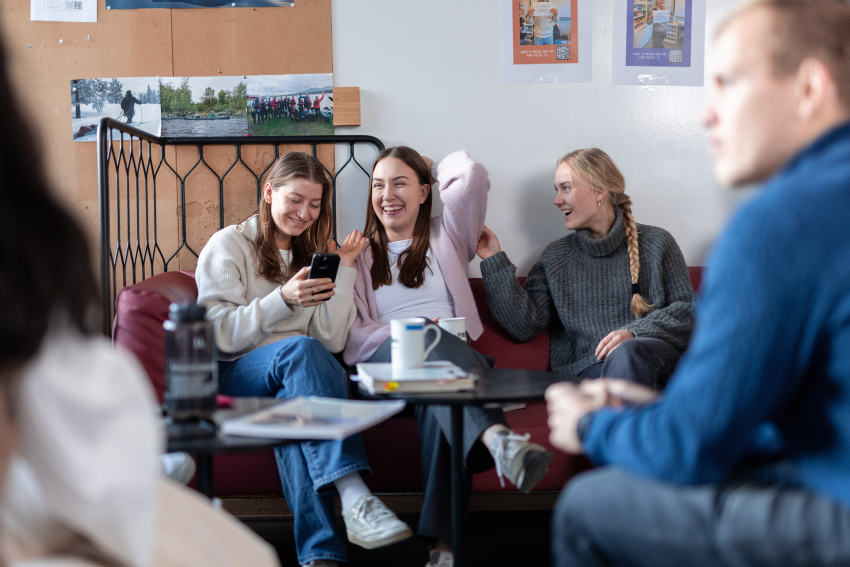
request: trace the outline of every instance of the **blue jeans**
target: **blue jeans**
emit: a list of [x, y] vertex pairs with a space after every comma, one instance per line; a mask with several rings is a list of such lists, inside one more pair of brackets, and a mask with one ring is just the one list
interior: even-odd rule
[[681, 486], [639, 477], [612, 467], [607, 467], [581, 474], [567, 484], [553, 512], [551, 542], [555, 567], [584, 567], [621, 565], [654, 567], [677, 566], [709, 567], [828, 566], [850, 565], [850, 509], [812, 492], [775, 483], [768, 485], [751, 482], [736, 482], [720, 485]]
[[535, 37], [535, 45], [553, 45], [553, 36], [551, 35], [548, 37], [543, 38]]
[[675, 347], [660, 339], [641, 337], [636, 337], [623, 342], [603, 361], [591, 365], [580, 372], [579, 376], [583, 378], [596, 378], [600, 377], [624, 379], [642, 384], [658, 390], [663, 388], [674, 371], [681, 354]]
[[[358, 434], [341, 441], [305, 441], [283, 445], [274, 449], [285, 498], [293, 514], [295, 543], [299, 563], [303, 565], [315, 559], [328, 559], [343, 562], [347, 560], [345, 544], [335, 530], [334, 481], [353, 472], [370, 472], [362, 439]], [[328, 350], [316, 339], [305, 337], [293, 337], [257, 349], [234, 361], [220, 361], [219, 390], [224, 394], [234, 396], [274, 396], [281, 399], [299, 396], [347, 397], [345, 372]]]

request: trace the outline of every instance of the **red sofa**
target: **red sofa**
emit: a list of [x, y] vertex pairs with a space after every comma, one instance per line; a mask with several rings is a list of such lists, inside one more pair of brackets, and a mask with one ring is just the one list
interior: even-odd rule
[[[161, 402], [165, 386], [164, 371], [163, 322], [167, 317], [170, 303], [197, 300], [197, 289], [192, 272], [166, 272], [122, 289], [117, 299], [113, 331], [113, 341], [135, 353], [147, 371]], [[408, 417], [396, 417], [365, 432], [363, 436], [373, 473], [367, 482], [373, 491], [381, 493], [400, 493], [421, 492], [419, 461], [420, 444], [415, 419]], [[497, 367], [549, 370], [549, 333], [545, 332], [531, 341], [520, 344], [512, 340], [492, 317], [487, 307], [482, 280], [470, 279], [472, 289], [484, 326], [484, 334], [472, 344], [478, 351], [495, 357]], [[214, 457], [215, 494], [219, 496], [244, 495], [281, 495], [280, 481], [272, 451]], [[590, 467], [586, 459], [567, 455], [551, 448], [548, 439], [545, 405], [541, 402], [505, 414], [511, 428], [521, 434], [530, 433], [533, 441], [548, 447], [554, 455], [549, 472], [536, 487], [534, 491], [559, 491], [570, 477]], [[502, 488], [493, 470], [474, 477], [473, 492], [515, 492], [514, 487], [508, 483]], [[701, 268], [689, 268], [694, 290], [699, 288]]]

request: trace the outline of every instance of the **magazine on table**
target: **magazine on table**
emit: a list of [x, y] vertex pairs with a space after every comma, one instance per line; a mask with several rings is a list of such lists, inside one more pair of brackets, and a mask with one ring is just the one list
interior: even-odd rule
[[356, 365], [358, 373], [352, 376], [352, 380], [359, 381], [365, 390], [372, 394], [381, 393], [427, 393], [464, 391], [473, 389], [476, 383], [476, 376], [467, 372], [449, 361], [428, 361], [423, 368], [415, 368], [393, 371], [391, 363], [360, 363]]
[[222, 433], [230, 435], [286, 439], [342, 439], [371, 427], [385, 420], [404, 409], [405, 401], [361, 401], [310, 396], [289, 399], [255, 412], [225, 420], [220, 427]]

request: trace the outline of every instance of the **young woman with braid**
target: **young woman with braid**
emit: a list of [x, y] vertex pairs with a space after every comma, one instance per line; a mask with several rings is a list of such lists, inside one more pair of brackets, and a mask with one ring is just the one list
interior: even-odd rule
[[485, 226], [477, 247], [489, 309], [500, 324], [518, 341], [529, 341], [548, 327], [551, 331], [550, 357], [552, 370], [589, 378], [602, 376], [626, 379], [662, 389], [688, 343], [692, 329], [694, 293], [682, 253], [672, 236], [661, 228], [638, 224], [634, 221], [623, 175], [605, 152], [594, 148], [575, 151], [559, 159], [555, 179], [555, 206], [564, 213], [566, 228], [576, 231], [548, 245], [522, 286], [515, 277], [516, 268], [501, 249], [496, 235]]

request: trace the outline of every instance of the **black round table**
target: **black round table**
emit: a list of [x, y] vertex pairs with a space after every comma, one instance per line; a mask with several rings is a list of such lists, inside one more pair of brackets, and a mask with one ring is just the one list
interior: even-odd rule
[[445, 405], [451, 406], [452, 482], [452, 519], [454, 566], [459, 567], [465, 565], [465, 543], [464, 530], [465, 510], [463, 510], [463, 481], [464, 467], [462, 446], [463, 426], [463, 407], [467, 405], [481, 405], [538, 401], [543, 399], [546, 388], [553, 383], [564, 381], [579, 382], [580, 378], [571, 375], [540, 371], [509, 369], [487, 369], [475, 368], [466, 371], [478, 376], [475, 388], [469, 391], [458, 392], [407, 393], [401, 392], [370, 394], [361, 388], [360, 390], [364, 397], [375, 399], [402, 399], [412, 404]]

